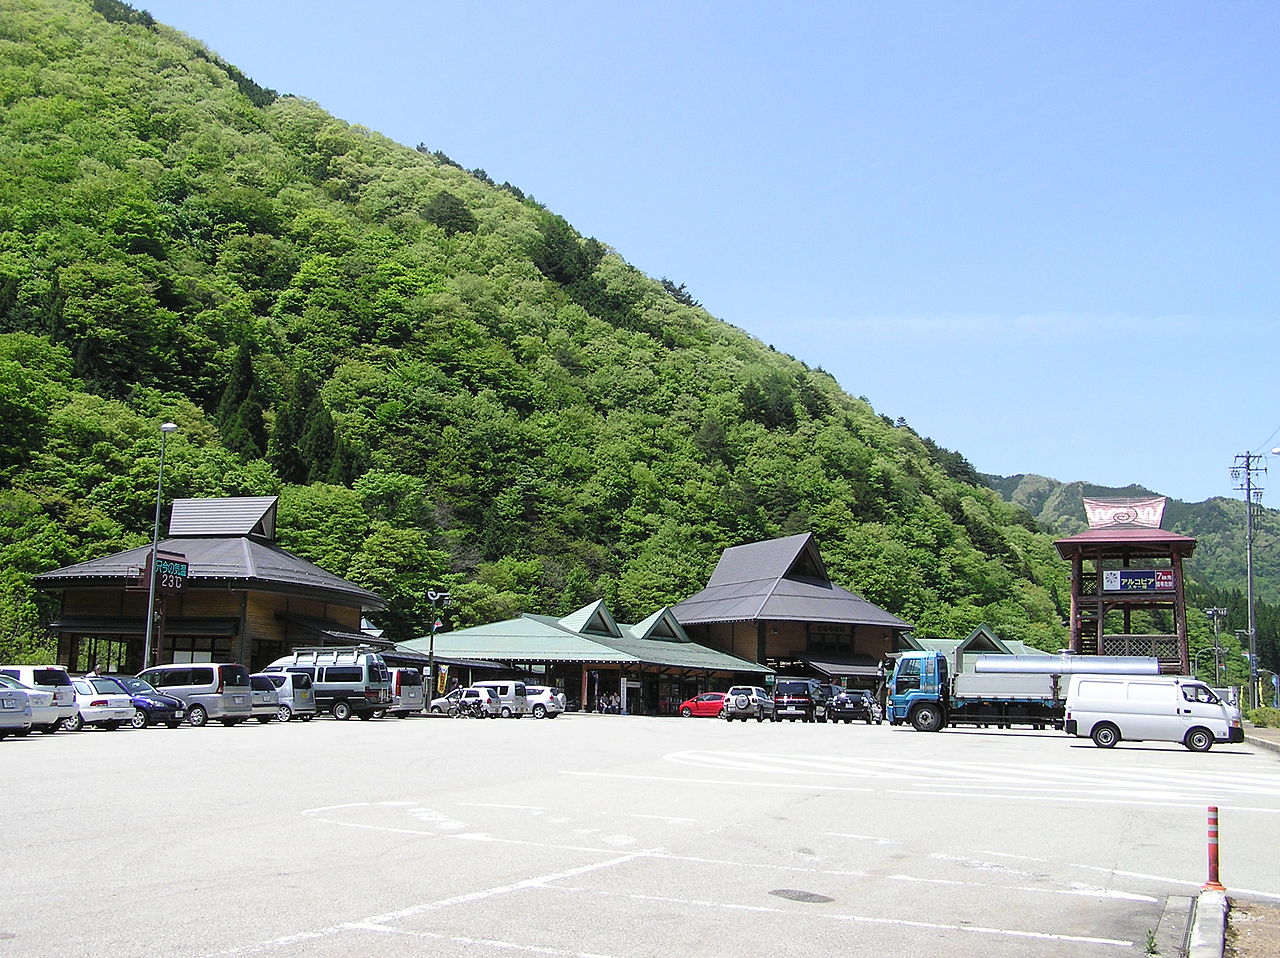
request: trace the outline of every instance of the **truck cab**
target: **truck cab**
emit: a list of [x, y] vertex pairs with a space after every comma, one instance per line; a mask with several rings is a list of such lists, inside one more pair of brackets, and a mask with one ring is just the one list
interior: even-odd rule
[[949, 683], [949, 672], [946, 658], [938, 652], [928, 651], [916, 652], [912, 651], [899, 654], [890, 680], [887, 701], [887, 717], [894, 726], [910, 721], [918, 730], [937, 731], [945, 725]]

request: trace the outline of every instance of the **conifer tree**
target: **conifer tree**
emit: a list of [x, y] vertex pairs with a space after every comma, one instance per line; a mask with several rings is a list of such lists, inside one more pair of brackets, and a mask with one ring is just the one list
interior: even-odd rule
[[267, 450], [267, 459], [284, 482], [292, 484], [305, 484], [308, 479], [308, 466], [301, 453], [300, 446], [309, 410], [316, 398], [317, 392], [314, 382], [304, 369], [298, 369], [290, 376], [286, 388], [284, 400], [277, 409], [273, 428]]

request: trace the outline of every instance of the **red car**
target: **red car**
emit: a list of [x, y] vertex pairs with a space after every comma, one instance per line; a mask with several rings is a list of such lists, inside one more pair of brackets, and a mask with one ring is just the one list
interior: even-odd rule
[[723, 709], [726, 694], [722, 692], [706, 692], [680, 703], [679, 714], [684, 717], [718, 717]]

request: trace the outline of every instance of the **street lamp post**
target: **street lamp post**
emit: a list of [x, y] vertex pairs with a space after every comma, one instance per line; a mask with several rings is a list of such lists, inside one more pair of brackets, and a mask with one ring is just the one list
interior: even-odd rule
[[1213, 649], [1215, 657], [1215, 687], [1221, 687], [1221, 676], [1220, 625], [1221, 621], [1228, 613], [1228, 609], [1217, 607], [1203, 609], [1204, 613], [1212, 619], [1214, 630], [1214, 644]]
[[179, 428], [175, 423], [165, 422], [160, 425], [161, 442], [159, 462], [154, 522], [149, 564], [149, 575], [147, 609], [145, 628], [143, 668], [149, 667], [152, 663], [152, 642], [154, 625], [158, 543], [160, 523], [164, 460], [167, 436]]
[[450, 593], [430, 590], [427, 594], [432, 610], [432, 622], [429, 637], [428, 681], [431, 692], [428, 698], [428, 703], [440, 693], [436, 684], [435, 669], [434, 643], [437, 630], [441, 623], [437, 614], [437, 602], [443, 607], [449, 606]]

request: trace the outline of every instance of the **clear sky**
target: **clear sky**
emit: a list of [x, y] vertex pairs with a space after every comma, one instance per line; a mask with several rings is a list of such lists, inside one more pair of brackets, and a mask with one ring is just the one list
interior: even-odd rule
[[[835, 376], [844, 388], [993, 474], [1034, 473], [1113, 486], [1136, 482], [1183, 500], [1236, 495], [1229, 471], [1237, 454], [1280, 446], [1280, 410], [1274, 385], [1280, 363], [1280, 5], [1272, 0], [1006, 2], [907, 0], [803, 3], [651, 2], [513, 2], [156, 0], [134, 4], [199, 39], [262, 85], [314, 100], [332, 113], [410, 146], [420, 143], [520, 188], [651, 275], [683, 283], [713, 314]], [[1263, 503], [1280, 505], [1280, 460], [1276, 475]]]

